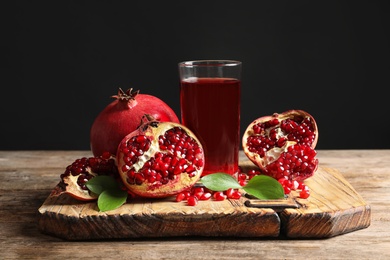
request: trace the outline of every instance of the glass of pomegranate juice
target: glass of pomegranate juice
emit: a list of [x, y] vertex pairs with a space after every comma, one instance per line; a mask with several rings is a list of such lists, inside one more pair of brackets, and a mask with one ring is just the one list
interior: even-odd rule
[[199, 60], [195, 61], [187, 61], [179, 63], [180, 89], [181, 120], [183, 124], [193, 131], [199, 139], [203, 146], [205, 154], [205, 167], [202, 175], [220, 172], [227, 173], [235, 176], [238, 171], [238, 163], [240, 139], [240, 107], [241, 85], [241, 62], [230, 60]]

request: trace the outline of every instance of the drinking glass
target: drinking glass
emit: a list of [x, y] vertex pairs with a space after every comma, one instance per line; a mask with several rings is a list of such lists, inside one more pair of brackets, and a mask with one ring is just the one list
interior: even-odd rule
[[233, 60], [197, 60], [193, 61], [179, 62], [181, 122], [195, 133], [202, 144], [205, 154], [205, 167], [203, 172], [203, 176], [208, 174], [220, 172], [236, 175], [238, 171], [238, 163], [240, 140], [240, 107], [241, 85], [241, 72], [242, 62]]

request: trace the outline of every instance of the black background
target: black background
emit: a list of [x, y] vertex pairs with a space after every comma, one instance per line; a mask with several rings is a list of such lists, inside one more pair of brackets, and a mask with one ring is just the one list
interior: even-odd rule
[[172, 107], [179, 114], [179, 87], [177, 63], [184, 60], [205, 59], [234, 59], [243, 61], [241, 124], [242, 132], [251, 121], [261, 116], [292, 109], [302, 109], [314, 115], [320, 130], [318, 149], [377, 149], [390, 148], [388, 111], [389, 101], [386, 89], [389, 85], [389, 1], [216, 1], [10, 1], [2, 6], [5, 20], [2, 24], [3, 67], [2, 71], [0, 109], [2, 114], [0, 150], [26, 149], [89, 149], [89, 129], [95, 117], [113, 99], [109, 97], [117, 92], [118, 87], [140, 89], [142, 93], [158, 96]]

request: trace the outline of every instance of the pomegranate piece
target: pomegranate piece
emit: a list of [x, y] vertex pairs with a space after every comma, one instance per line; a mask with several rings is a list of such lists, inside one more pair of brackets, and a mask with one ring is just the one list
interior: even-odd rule
[[214, 192], [213, 196], [216, 201], [222, 201], [226, 199], [227, 198], [227, 194], [226, 196], [223, 191], [218, 191]]
[[198, 199], [203, 200], [208, 200], [212, 197], [212, 193], [208, 192], [204, 192], [206, 193], [203, 193], [201, 197]]
[[316, 122], [310, 114], [302, 110], [290, 110], [279, 114], [275, 113], [271, 116], [267, 116], [261, 117], [252, 122], [247, 128], [244, 133], [242, 141], [244, 152], [249, 159], [260, 168], [261, 172], [277, 179], [285, 177], [291, 180], [303, 181], [313, 175], [318, 166], [318, 159], [316, 159], [316, 152], [314, 149], [318, 140], [318, 130]]
[[176, 196], [176, 202], [180, 202], [188, 198], [184, 192], [180, 192], [182, 193], [178, 193]]
[[131, 88], [125, 92], [119, 88], [117, 95], [111, 96], [116, 99], [105, 107], [99, 114], [94, 121], [90, 130], [90, 144], [92, 153], [96, 156], [102, 154], [105, 150], [115, 155], [120, 141], [128, 134], [136, 130], [145, 114], [152, 116], [155, 120], [179, 123], [179, 119], [173, 110], [163, 101], [155, 96], [143, 94], [139, 94], [139, 90], [134, 92]]
[[[160, 198], [178, 194], [183, 191], [188, 190], [199, 180], [204, 167], [204, 153], [201, 144], [195, 135], [187, 128], [181, 124], [170, 122], [147, 121], [136, 130], [125, 137], [119, 144], [117, 154], [118, 169], [125, 186], [133, 193], [141, 197], [156, 198]], [[185, 199], [178, 196], [178, 200]]]
[[299, 197], [303, 199], [307, 199], [310, 195], [310, 191], [307, 189], [302, 189], [299, 194]]
[[67, 194], [79, 200], [85, 201], [96, 200], [97, 196], [89, 191], [85, 184], [89, 180], [98, 175], [106, 175], [111, 176], [117, 179], [119, 178], [116, 162], [116, 158], [108, 152], [104, 152], [101, 156], [76, 159], [73, 163], [66, 167], [65, 171], [60, 176], [61, 180], [60, 182], [51, 193], [52, 196], [58, 196], [62, 194]]
[[187, 205], [190, 206], [196, 206], [198, 203], [198, 198], [194, 196], [189, 196], [187, 199]]
[[241, 198], [242, 195], [241, 192], [237, 189], [230, 188], [224, 192], [228, 199], [236, 199], [236, 200]]

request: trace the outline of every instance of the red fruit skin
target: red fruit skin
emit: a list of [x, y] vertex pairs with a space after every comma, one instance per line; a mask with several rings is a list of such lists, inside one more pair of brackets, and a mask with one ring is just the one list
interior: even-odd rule
[[163, 122], [172, 122], [179, 123], [179, 119], [173, 110], [163, 101], [155, 96], [144, 94], [132, 93], [130, 88], [125, 94], [120, 88], [118, 95], [113, 96], [115, 99], [100, 112], [94, 121], [90, 130], [90, 144], [91, 150], [94, 156], [100, 156], [105, 150], [115, 155], [120, 142], [125, 136], [138, 128], [144, 115], [147, 114], [155, 118], [155, 120]]

